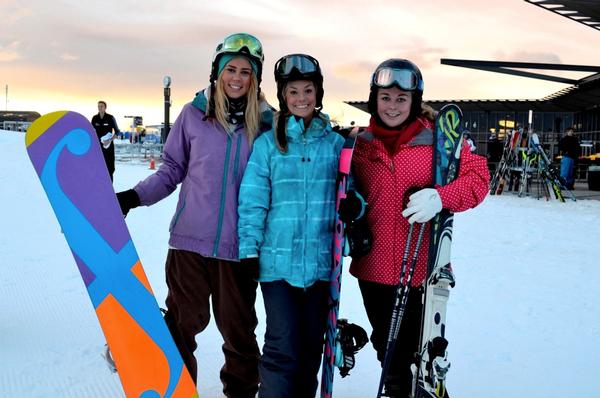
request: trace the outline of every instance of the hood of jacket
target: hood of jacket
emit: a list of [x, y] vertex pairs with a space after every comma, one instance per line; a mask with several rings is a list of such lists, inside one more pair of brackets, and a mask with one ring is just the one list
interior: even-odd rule
[[319, 139], [332, 132], [329, 116], [321, 112], [319, 117], [313, 117], [307, 129], [303, 119], [292, 115], [287, 118], [286, 127], [286, 136], [290, 142], [298, 142], [304, 140], [310, 141], [315, 139]]

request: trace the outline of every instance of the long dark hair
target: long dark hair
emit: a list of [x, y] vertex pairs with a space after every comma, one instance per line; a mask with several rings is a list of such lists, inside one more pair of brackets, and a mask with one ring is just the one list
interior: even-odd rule
[[[289, 112], [279, 111], [274, 118], [275, 122], [274, 137], [276, 146], [281, 153], [287, 153], [288, 147], [288, 142], [286, 132], [287, 127], [286, 122], [288, 117], [295, 117]], [[322, 114], [320, 110], [316, 109], [313, 114], [313, 118], [319, 118], [324, 121], [326, 121]], [[309, 126], [305, 126], [306, 128]]]

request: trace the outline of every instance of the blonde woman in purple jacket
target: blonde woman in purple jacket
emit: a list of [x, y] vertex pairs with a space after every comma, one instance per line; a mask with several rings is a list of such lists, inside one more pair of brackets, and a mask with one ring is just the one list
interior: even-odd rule
[[149, 206], [169, 196], [181, 182], [178, 204], [170, 226], [169, 249], [166, 262], [166, 277], [168, 288], [166, 321], [187, 367], [195, 380], [197, 375], [197, 363], [193, 353], [196, 348], [195, 336], [206, 328], [210, 319], [210, 299], [216, 324], [224, 340], [223, 348], [225, 363], [220, 373], [224, 394], [228, 397], [254, 397], [258, 389], [258, 370], [259, 352], [254, 331], [257, 323], [254, 306], [256, 293], [258, 269], [248, 266], [242, 267], [238, 261], [237, 214], [239, 189], [253, 141], [261, 131], [269, 128], [272, 112], [260, 92], [262, 65], [264, 58], [260, 42], [252, 35], [239, 33], [229, 36], [217, 46], [211, 70], [210, 87], [198, 93], [193, 101], [185, 105], [174, 123], [164, 147], [163, 163], [157, 172], [140, 182], [132, 189], [117, 194], [124, 216], [132, 208], [142, 205]]

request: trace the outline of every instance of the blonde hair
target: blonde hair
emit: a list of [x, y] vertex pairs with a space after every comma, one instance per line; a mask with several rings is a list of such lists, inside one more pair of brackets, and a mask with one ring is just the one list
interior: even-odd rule
[[[260, 107], [259, 100], [259, 96], [257, 96], [258, 88], [258, 82], [254, 73], [252, 73], [248, 91], [246, 95], [247, 102], [245, 112], [245, 129], [248, 139], [250, 147], [259, 131], [261, 121]], [[215, 86], [214, 101], [214, 108], [215, 116], [219, 124], [221, 124], [226, 131], [230, 132], [230, 125], [227, 119], [229, 104], [228, 98], [223, 87], [223, 83], [222, 74], [220, 74], [217, 79]], [[265, 99], [261, 92], [260, 100]]]

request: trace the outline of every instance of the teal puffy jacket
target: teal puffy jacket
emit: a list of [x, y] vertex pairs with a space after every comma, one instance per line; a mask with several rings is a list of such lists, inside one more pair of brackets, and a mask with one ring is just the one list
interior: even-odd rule
[[273, 129], [259, 137], [255, 142], [242, 182], [239, 195], [239, 216], [238, 227], [240, 259], [260, 256], [260, 282], [284, 280], [293, 286], [304, 288], [310, 286], [319, 280], [329, 280], [332, 263], [332, 246], [336, 191], [335, 185], [339, 157], [344, 140], [340, 135], [332, 131], [328, 118], [313, 118], [308, 129], [304, 128], [303, 120], [288, 116], [287, 125], [288, 152], [281, 153], [275, 143]]

